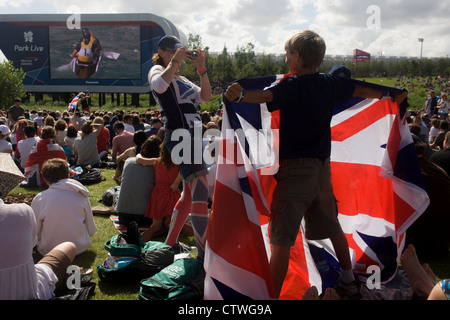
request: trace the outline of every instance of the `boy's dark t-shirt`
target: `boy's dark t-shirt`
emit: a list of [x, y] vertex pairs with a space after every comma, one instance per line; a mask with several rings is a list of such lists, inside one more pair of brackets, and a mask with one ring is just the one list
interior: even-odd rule
[[355, 90], [355, 86], [329, 74], [316, 73], [302, 76], [293, 75], [275, 86], [269, 89], [273, 94], [273, 102], [267, 105], [270, 112], [280, 110], [280, 159], [305, 158], [329, 158], [331, 153], [331, 132], [330, 125], [334, 107], [336, 103], [345, 103], [349, 101]]

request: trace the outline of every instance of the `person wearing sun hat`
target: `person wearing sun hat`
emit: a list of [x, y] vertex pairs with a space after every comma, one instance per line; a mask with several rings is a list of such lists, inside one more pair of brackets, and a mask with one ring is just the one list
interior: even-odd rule
[[12, 145], [9, 141], [6, 140], [9, 134], [10, 134], [10, 130], [7, 125], [0, 125], [0, 152], [3, 153], [7, 153], [12, 154], [13, 150]]
[[[207, 225], [208, 213], [207, 203], [208, 199], [208, 183], [206, 177], [208, 170], [204, 159], [194, 159], [194, 145], [203, 148], [202, 140], [194, 141], [194, 127], [201, 126], [201, 120], [196, 108], [196, 104], [206, 102], [211, 99], [211, 88], [205, 64], [207, 52], [200, 49], [191, 51], [183, 45], [178, 38], [170, 35], [161, 38], [158, 44], [158, 49], [153, 58], [154, 65], [149, 72], [148, 78], [152, 93], [163, 111], [166, 119], [164, 127], [166, 131], [164, 144], [171, 153], [181, 141], [175, 136], [182, 131], [187, 132], [191, 137], [189, 146], [191, 150], [191, 157], [186, 162], [184, 158], [176, 160], [183, 182], [183, 195], [175, 206], [174, 213], [165, 243], [169, 245], [174, 245], [189, 213], [191, 214], [193, 228], [196, 229], [196, 240], [200, 260], [204, 253], [204, 235], [206, 231], [203, 225]], [[190, 59], [197, 69], [197, 73], [200, 81], [200, 87], [179, 74], [185, 59]], [[139, 154], [136, 159], [139, 164]], [[147, 235], [143, 233], [144, 240]], [[185, 145], [184, 138], [182, 142]]]
[[0, 300], [47, 300], [55, 297], [55, 289], [65, 283], [67, 269], [72, 263], [76, 253], [76, 246], [70, 242], [64, 242], [58, 245], [35, 265], [32, 254], [33, 249], [37, 241], [37, 226], [34, 213], [31, 207], [24, 203], [5, 204], [2, 199], [25, 178], [16, 165], [10, 155], [0, 152], [0, 273]]

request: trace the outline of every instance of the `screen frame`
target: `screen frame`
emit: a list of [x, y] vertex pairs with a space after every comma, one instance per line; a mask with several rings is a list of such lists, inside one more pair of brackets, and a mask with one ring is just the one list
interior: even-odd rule
[[[163, 35], [172, 35], [180, 39], [183, 44], [187, 45], [187, 37], [170, 21], [162, 17], [148, 13], [129, 14], [80, 14], [80, 32], [84, 25], [93, 27], [97, 25], [124, 26], [139, 26], [141, 34], [141, 80], [132, 79], [126, 80], [82, 79], [52, 79], [50, 76], [50, 61], [39, 72], [48, 72], [48, 83], [40, 83], [36, 81], [37, 77], [30, 77], [28, 74], [24, 80], [24, 89], [29, 93], [38, 92], [46, 93], [53, 92], [77, 92], [87, 90], [91, 92], [106, 93], [149, 93], [150, 89], [147, 77], [148, 72], [153, 65], [151, 58], [155, 49], [155, 44]], [[5, 23], [18, 26], [37, 27], [48, 27], [48, 32], [50, 32], [50, 26], [64, 26], [69, 27], [69, 21], [73, 18], [73, 14], [6, 14], [0, 15], [0, 23]], [[145, 34], [152, 34], [147, 28], [157, 28], [157, 35], [151, 39], [145, 38]], [[152, 41], [152, 50], [143, 47], [144, 41]], [[13, 60], [13, 64], [18, 64], [13, 59], [15, 57], [9, 57], [5, 54], [8, 59]], [[50, 38], [47, 44], [50, 47]], [[50, 59], [50, 51], [48, 51], [48, 56]], [[6, 52], [0, 47], [1, 51]]]

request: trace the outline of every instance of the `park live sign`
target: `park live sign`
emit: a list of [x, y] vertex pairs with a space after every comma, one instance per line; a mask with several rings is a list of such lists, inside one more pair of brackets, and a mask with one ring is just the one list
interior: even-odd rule
[[15, 68], [22, 68], [26, 75], [24, 81], [25, 90], [29, 92], [69, 92], [86, 91], [108, 93], [148, 93], [150, 89], [148, 82], [148, 72], [153, 65], [152, 56], [157, 50], [157, 44], [160, 38], [166, 35], [176, 36], [187, 46], [187, 37], [166, 19], [152, 14], [22, 14], [20, 15], [0, 15], [0, 49], [9, 61], [11, 59]]

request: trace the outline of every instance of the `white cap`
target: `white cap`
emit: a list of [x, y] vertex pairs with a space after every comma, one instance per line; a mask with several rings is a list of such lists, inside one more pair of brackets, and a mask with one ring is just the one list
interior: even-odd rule
[[8, 135], [10, 132], [10, 128], [9, 130], [8, 126], [4, 125], [0, 125], [0, 134], [4, 135]]

